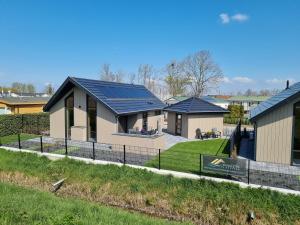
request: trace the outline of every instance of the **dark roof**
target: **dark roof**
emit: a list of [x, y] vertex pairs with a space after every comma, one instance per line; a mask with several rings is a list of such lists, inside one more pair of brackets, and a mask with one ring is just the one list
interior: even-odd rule
[[261, 103], [256, 107], [252, 110], [250, 112], [250, 120], [253, 121], [260, 116], [264, 115], [264, 114], [269, 112], [278, 107], [286, 103], [292, 99], [297, 97], [300, 96], [300, 82], [298, 82], [293, 85], [277, 94], [265, 101]]
[[102, 103], [116, 114], [127, 114], [145, 111], [154, 110], [161, 110], [166, 106], [159, 99], [146, 88], [142, 85], [139, 85], [120, 83], [103, 81], [72, 77], [68, 77], [43, 109], [48, 112], [52, 106], [62, 97], [65, 95], [68, 90], [75, 86], [83, 90], [97, 101]]
[[229, 111], [204, 100], [196, 97], [191, 97], [185, 100], [184, 100], [172, 105], [165, 108], [165, 111], [175, 112], [191, 114], [194, 113], [228, 113]]
[[48, 97], [0, 97], [0, 102], [10, 105], [17, 105], [34, 104], [46, 104], [50, 98]]

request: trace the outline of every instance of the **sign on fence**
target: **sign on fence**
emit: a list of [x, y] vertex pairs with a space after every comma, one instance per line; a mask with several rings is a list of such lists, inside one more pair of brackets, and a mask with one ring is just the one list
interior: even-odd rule
[[218, 157], [216, 156], [202, 155], [201, 171], [203, 172], [216, 173], [229, 175], [246, 176], [247, 172], [247, 168], [246, 161], [248, 160], [241, 159], [237, 159]]

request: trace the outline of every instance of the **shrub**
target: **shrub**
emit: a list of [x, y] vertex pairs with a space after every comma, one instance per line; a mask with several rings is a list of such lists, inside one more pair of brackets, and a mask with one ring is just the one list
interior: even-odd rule
[[0, 136], [4, 136], [21, 133], [25, 133], [40, 134], [45, 131], [49, 131], [50, 127], [50, 123], [49, 114], [47, 113], [33, 113], [31, 114], [27, 114], [5, 115], [0, 115]]

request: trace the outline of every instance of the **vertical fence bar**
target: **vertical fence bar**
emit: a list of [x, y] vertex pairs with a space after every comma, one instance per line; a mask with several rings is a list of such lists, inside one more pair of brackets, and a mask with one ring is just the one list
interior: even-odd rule
[[125, 166], [126, 162], [126, 147], [127, 146], [123, 145], [123, 163]]
[[67, 138], [65, 138], [65, 155], [68, 155], [68, 151], [67, 142]]
[[93, 154], [93, 159], [94, 161], [96, 157], [95, 154], [95, 142], [92, 142]]
[[43, 152], [43, 140], [41, 135], [40, 137], [40, 148], [42, 154]]
[[161, 167], [161, 149], [159, 149], [159, 159], [158, 168], [160, 171]]
[[248, 184], [250, 184], [250, 159], [248, 159]]
[[20, 132], [18, 135], [18, 146], [20, 150], [21, 148], [21, 143]]
[[201, 175], [202, 165], [202, 156], [200, 153], [199, 158], [199, 175]]

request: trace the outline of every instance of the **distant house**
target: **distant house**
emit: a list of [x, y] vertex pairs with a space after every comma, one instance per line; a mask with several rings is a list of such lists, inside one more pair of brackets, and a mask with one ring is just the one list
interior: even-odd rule
[[0, 114], [17, 114], [32, 113], [36, 113], [43, 112], [43, 108], [46, 103], [48, 102], [49, 98], [50, 97], [0, 97]]
[[168, 120], [167, 129], [169, 133], [185, 137], [191, 139], [197, 138], [197, 132], [198, 128], [201, 132], [208, 132], [214, 130], [221, 132], [223, 132], [223, 117], [225, 113], [228, 113], [228, 110], [196, 97], [192, 97], [169, 106], [164, 109], [168, 112]]
[[[229, 101], [220, 98], [216, 98], [212, 96], [202, 96], [201, 99], [202, 99], [209, 102], [213, 104], [221, 107], [227, 109], [229, 104]], [[164, 101], [167, 105], [171, 105], [187, 99], [191, 97], [185, 96], [174, 96]]]
[[162, 111], [165, 106], [158, 98], [142, 85], [138, 85], [110, 82], [71, 77], [68, 77], [52, 97], [44, 108], [44, 110], [50, 113], [50, 136], [56, 138], [64, 138], [83, 141], [93, 141], [103, 143], [140, 146], [155, 148], [164, 148], [164, 137], [161, 131], [163, 118]]
[[300, 82], [288, 87], [278, 94], [270, 98], [266, 101], [260, 104], [250, 112], [250, 121], [254, 124], [255, 132], [255, 159], [258, 161], [262, 161], [295, 165], [300, 165]]
[[244, 111], [246, 115], [248, 115], [251, 109], [255, 108], [256, 106], [265, 101], [270, 97], [267, 96], [233, 96], [228, 99], [230, 105], [241, 105], [244, 107]]

